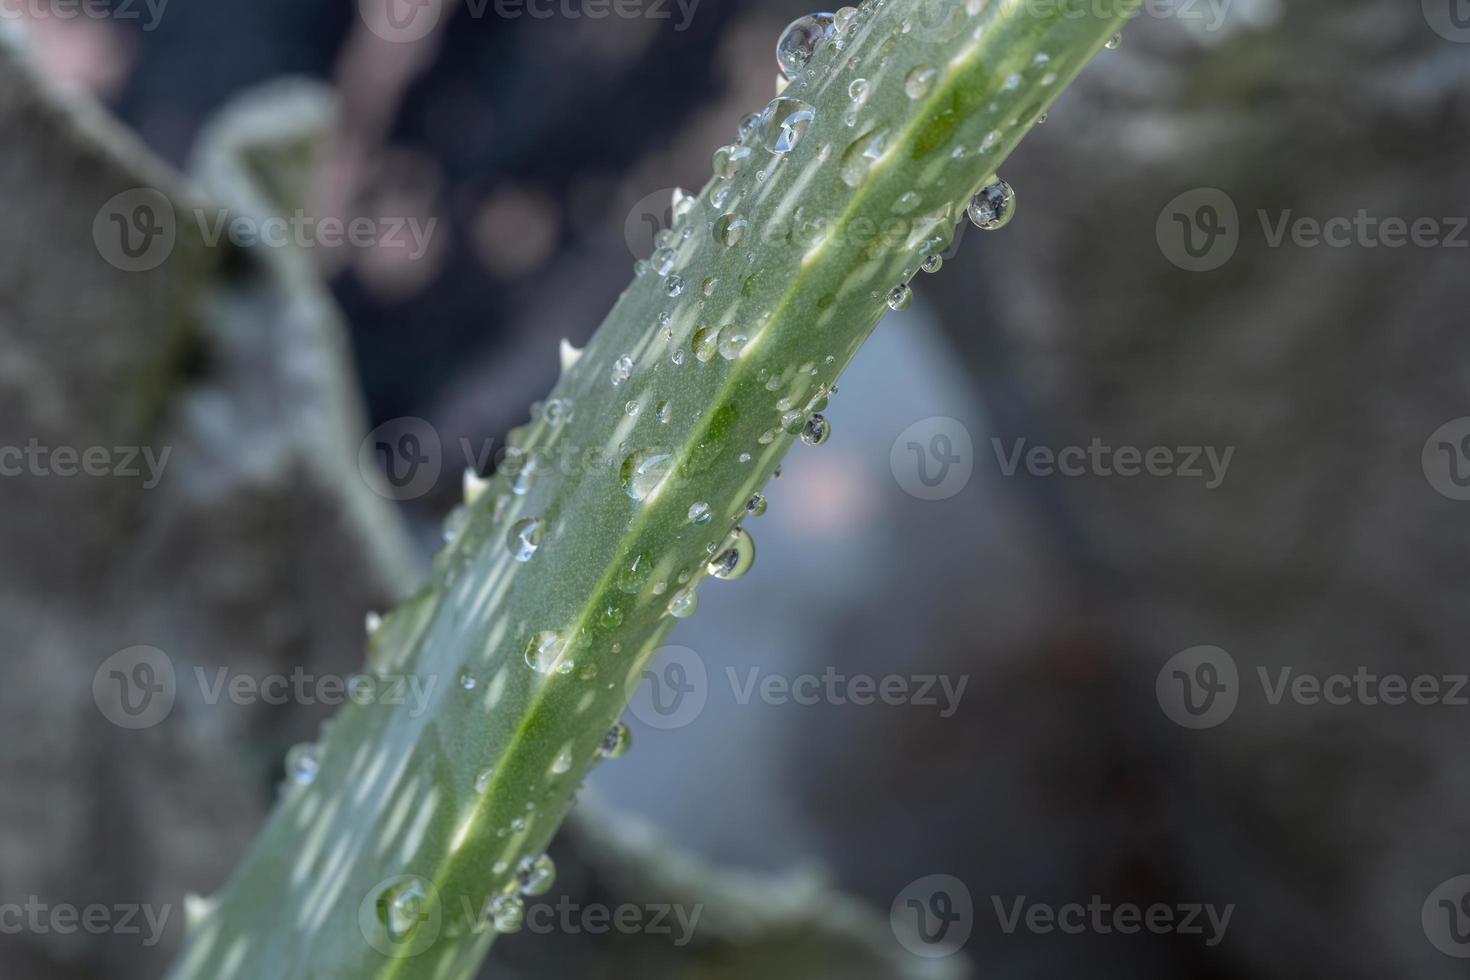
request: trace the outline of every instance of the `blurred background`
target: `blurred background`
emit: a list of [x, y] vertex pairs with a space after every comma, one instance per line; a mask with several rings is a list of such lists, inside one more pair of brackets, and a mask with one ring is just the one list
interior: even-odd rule
[[[1087, 71], [1004, 169], [1020, 200], [1009, 228], [963, 235], [909, 310], [889, 316], [842, 382], [827, 446], [793, 453], [761, 519], [759, 565], [737, 586], [711, 588], [667, 655], [698, 677], [700, 706], [671, 721], [634, 703], [631, 754], [597, 773], [558, 846], [558, 896], [585, 903], [711, 902], [692, 939], [534, 929], [497, 943], [486, 977], [1463, 977], [1470, 951], [1470, 686], [1470, 604], [1470, 275], [1470, 8], [1461, 0], [1160, 0]], [[586, 341], [666, 222], [670, 189], [703, 185], [712, 151], [773, 94], [776, 37], [804, 8], [782, 0], [646, 0], [632, 16], [590, 16], [584, 2], [541, 6], [550, 16], [431, 0], [397, 23], [347, 0], [0, 2], [0, 445], [16, 449], [0, 483], [0, 773], [0, 975], [14, 979], [159, 977], [181, 937], [185, 894], [218, 888], [269, 811], [290, 745], [310, 739], [329, 709], [318, 703], [177, 703], [166, 722], [132, 729], [100, 714], [93, 683], [109, 656], [142, 645], [245, 676], [352, 673], [362, 658], [362, 625], [422, 575], [467, 466], [482, 468], [557, 378], [559, 340]], [[149, 194], [211, 214], [295, 213], [365, 229], [357, 241], [273, 249], [181, 226], [168, 239], [169, 263], [105, 234], [134, 220]], [[358, 458], [367, 431], [423, 418], [440, 438], [440, 477], [405, 501], [380, 498]], [[71, 476], [59, 447], [94, 448], [109, 480]], [[101, 928], [63, 930], [45, 909], [112, 909]], [[938, 945], [914, 936], [914, 899], [951, 928]]]

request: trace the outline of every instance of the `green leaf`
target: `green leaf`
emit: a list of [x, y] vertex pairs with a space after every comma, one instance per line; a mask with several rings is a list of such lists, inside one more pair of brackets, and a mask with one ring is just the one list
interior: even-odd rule
[[[699, 587], [735, 588], [707, 580], [707, 564], [745, 518], [747, 499], [764, 486], [886, 308], [888, 295], [949, 243], [971, 197], [1132, 10], [1060, 0], [889, 1], [868, 4], [815, 58], [737, 147], [716, 156], [730, 176], [711, 180], [675, 224], [667, 248], [646, 264], [532, 423], [517, 432], [501, 473], [449, 523], [453, 534], [424, 590], [390, 615], [370, 639], [367, 675], [355, 692], [370, 703], [348, 707], [323, 729], [315, 781], [290, 789], [242, 867], [215, 901], [193, 903], [188, 942], [172, 974], [175, 979], [470, 978], [497, 934], [481, 918], [493, 898], [514, 893], [516, 863], [545, 849], [649, 660]], [[390, 704], [403, 677], [426, 698]], [[690, 518], [699, 503], [713, 516], [704, 524]]]

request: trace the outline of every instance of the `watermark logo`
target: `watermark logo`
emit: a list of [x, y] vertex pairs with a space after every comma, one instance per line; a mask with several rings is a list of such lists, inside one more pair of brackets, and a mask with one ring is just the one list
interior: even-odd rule
[[1425, 442], [1421, 455], [1421, 465], [1427, 481], [1434, 490], [1447, 498], [1459, 501], [1470, 500], [1470, 415], [1448, 421], [1435, 430]]
[[1159, 705], [1168, 718], [1184, 728], [1198, 730], [1216, 727], [1226, 721], [1235, 711], [1240, 695], [1240, 681], [1237, 665], [1229, 653], [1219, 647], [1205, 645], [1190, 648], [1177, 653], [1164, 664], [1156, 677], [1156, 694]]
[[364, 23], [371, 32], [383, 40], [394, 43], [412, 43], [427, 37], [438, 25], [444, 13], [444, 0], [359, 0], [359, 11]]
[[1222, 190], [1215, 188], [1197, 188], [1179, 195], [1169, 202], [1160, 213], [1156, 222], [1156, 238], [1162, 254], [1174, 265], [1187, 271], [1204, 272], [1218, 269], [1232, 258], [1239, 244], [1240, 228], [1238, 211], [1232, 198]]
[[1030, 901], [1027, 896], [1015, 896], [1007, 900], [999, 896], [991, 896], [991, 902], [1001, 929], [1008, 936], [1023, 930], [1036, 935], [1133, 934], [1144, 932], [1160, 935], [1202, 936], [1207, 947], [1215, 947], [1222, 942], [1235, 909], [1233, 903], [1220, 907], [1213, 904], [1197, 903], [1139, 905], [1134, 903], [1115, 903], [1093, 894], [1086, 903], [1072, 902], [1059, 905]]
[[417, 956], [432, 946], [439, 936], [443, 925], [443, 907], [437, 890], [431, 880], [415, 875], [401, 875], [383, 881], [369, 891], [360, 904], [358, 912], [358, 922], [361, 933], [373, 949], [391, 959], [403, 959]]
[[672, 730], [688, 726], [702, 714], [709, 697], [709, 677], [705, 663], [697, 652], [687, 647], [672, 645], [660, 648], [645, 670], [630, 680], [631, 689], [630, 712], [651, 729]]
[[151, 646], [135, 646], [118, 651], [104, 661], [94, 675], [92, 687], [94, 700], [103, 717], [120, 728], [138, 730], [153, 727], [168, 717], [175, 703], [177, 692], [177, 681], [172, 661], [163, 651]]
[[625, 242], [631, 254], [636, 258], [650, 255], [655, 246], [655, 241], [660, 232], [671, 229], [675, 221], [673, 209], [673, 198], [676, 188], [662, 188], [645, 195], [634, 203], [625, 220], [624, 231]]
[[937, 416], [920, 420], [903, 430], [893, 442], [890, 452], [890, 468], [897, 483], [903, 491], [920, 500], [935, 501], [951, 498], [963, 491], [970, 481], [974, 466], [974, 447], [969, 431], [961, 421], [949, 417]]
[[164, 263], [172, 253], [177, 240], [177, 218], [171, 201], [161, 192], [152, 188], [135, 188], [117, 194], [101, 206], [93, 221], [93, 241], [100, 255], [112, 266], [126, 272], [145, 272], [155, 269]]
[[974, 910], [972, 896], [964, 882], [950, 875], [932, 874], [912, 882], [899, 893], [890, 907], [890, 926], [895, 937], [902, 946], [914, 955], [931, 959], [951, 956], [960, 951], [970, 937], [974, 924]]
[[1464, 44], [1470, 43], [1470, 0], [1421, 0], [1424, 18], [1432, 30], [1440, 36], [1452, 42]]
[[1067, 477], [1134, 478], [1143, 476], [1202, 480], [1205, 490], [1215, 490], [1224, 482], [1236, 448], [1226, 446], [1223, 451], [1213, 446], [1111, 446], [1095, 436], [1086, 446], [1072, 445], [1056, 449], [1041, 444], [1031, 445], [1023, 438], [1013, 440], [1009, 446], [999, 436], [991, 439], [994, 454], [1002, 476], [1011, 477], [1023, 469], [1032, 477]]
[[1470, 875], [1461, 875], [1445, 881], [1431, 892], [1421, 909], [1421, 921], [1426, 936], [1434, 947], [1446, 956], [1457, 958], [1470, 958]]
[[36, 896], [29, 896], [25, 902], [0, 902], [0, 936], [25, 934], [38, 935], [73, 935], [79, 932], [88, 935], [140, 936], [142, 946], [151, 948], [161, 942], [173, 906], [129, 903], [106, 904], [96, 903], [80, 906], [69, 903], [49, 903]]
[[437, 483], [443, 468], [443, 448], [438, 432], [428, 421], [417, 417], [400, 417], [384, 423], [370, 432], [360, 445], [358, 457], [359, 471], [370, 488], [386, 499], [402, 501], [418, 498], [429, 492]]

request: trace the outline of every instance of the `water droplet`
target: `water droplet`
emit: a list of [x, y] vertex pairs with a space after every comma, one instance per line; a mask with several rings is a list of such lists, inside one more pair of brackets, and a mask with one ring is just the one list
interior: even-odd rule
[[753, 517], [758, 517], [762, 516], [767, 512], [768, 506], [768, 500], [759, 492], [753, 494], [748, 500], [746, 504], [746, 510], [749, 515]]
[[553, 860], [546, 854], [524, 857], [517, 865], [515, 873], [516, 882], [521, 894], [528, 896], [539, 896], [549, 891], [555, 881], [556, 869]]
[[712, 509], [708, 503], [701, 501], [690, 506], [688, 513], [688, 518], [690, 522], [699, 525], [708, 524], [712, 518]]
[[716, 242], [727, 247], [732, 247], [738, 244], [743, 238], [749, 226], [749, 222], [737, 213], [726, 213], [716, 220], [713, 230]]
[[478, 684], [477, 680], [471, 672], [466, 669], [462, 671], [459, 676], [459, 683], [463, 690], [470, 691], [475, 690]]
[[571, 770], [574, 761], [569, 751], [564, 750], [554, 759], [551, 768], [551, 772], [558, 775], [563, 775]]
[[611, 378], [613, 386], [619, 386], [631, 379], [634, 363], [633, 358], [626, 354], [621, 356], [614, 362], [611, 374]]
[[683, 292], [684, 284], [682, 277], [676, 275], [670, 275], [664, 280], [663, 287], [665, 294], [672, 298], [678, 296]]
[[749, 113], [740, 120], [738, 127], [738, 137], [743, 140], [749, 136], [756, 128], [759, 124], [761, 116], [757, 113]]
[[542, 417], [547, 424], [553, 427], [559, 427], [567, 422], [571, 415], [572, 403], [566, 399], [552, 398], [547, 401], [542, 411]]
[[608, 732], [604, 737], [598, 749], [599, 756], [605, 759], [615, 759], [623, 756], [631, 749], [632, 737], [628, 724], [618, 721]]
[[521, 930], [524, 920], [524, 901], [517, 895], [497, 895], [488, 905], [485, 917], [497, 933], [514, 933]]
[[525, 654], [526, 663], [539, 673], [548, 674], [555, 672], [568, 673], [574, 668], [572, 662], [564, 658], [566, 650], [566, 640], [559, 631], [543, 631], [534, 635], [528, 644]]
[[901, 284], [893, 288], [887, 298], [888, 306], [895, 311], [902, 311], [912, 306], [913, 296], [911, 288], [905, 284]]
[[715, 177], [723, 179], [729, 179], [737, 173], [745, 161], [751, 154], [751, 149], [748, 147], [731, 144], [720, 147], [716, 150], [712, 159], [712, 170]]
[[721, 334], [718, 344], [719, 354], [727, 361], [737, 360], [743, 353], [748, 339], [745, 335], [733, 330], [724, 330]]
[[835, 15], [831, 13], [817, 12], [799, 18], [787, 26], [780, 36], [777, 47], [777, 59], [782, 75], [789, 80], [795, 80], [809, 62], [820, 44], [835, 33]]
[[656, 491], [662, 482], [671, 472], [674, 458], [672, 454], [661, 450], [643, 449], [633, 453], [626, 458], [621, 468], [622, 483], [629, 497], [636, 501], [643, 501]]
[[389, 938], [395, 943], [403, 941], [421, 920], [428, 918], [429, 898], [422, 879], [412, 878], [389, 886], [379, 897], [376, 903], [380, 920], [385, 927]]
[[1116, 49], [1120, 47], [1122, 40], [1120, 33], [1115, 33], [1106, 43], [1106, 47], [1109, 49]]
[[923, 98], [929, 94], [938, 75], [938, 70], [930, 66], [922, 65], [913, 69], [907, 76], [904, 83], [905, 91], [909, 98], [917, 100]]
[[845, 151], [840, 161], [839, 170], [840, 177], [847, 186], [857, 188], [866, 180], [874, 164], [885, 153], [890, 131], [884, 129], [875, 133], [866, 133], [853, 142]]
[[755, 559], [755, 549], [753, 539], [743, 528], [738, 527], [733, 530], [715, 556], [707, 565], [708, 574], [718, 579], [731, 580], [739, 578], [748, 572]]
[[369, 611], [365, 616], [364, 624], [366, 632], [370, 637], [381, 629], [383, 622], [383, 618], [380, 613], [373, 611]]
[[859, 108], [865, 104], [871, 93], [871, 87], [867, 79], [859, 77], [849, 83], [848, 92], [849, 99], [854, 103], [854, 108]]
[[926, 258], [922, 264], [921, 267], [924, 272], [933, 274], [939, 272], [943, 265], [944, 260], [942, 255], [938, 254], [934, 254]]
[[762, 144], [771, 153], [784, 154], [794, 149], [800, 142], [814, 118], [815, 112], [812, 106], [798, 99], [778, 97], [767, 106], [762, 118]]
[[650, 259], [650, 266], [660, 275], [667, 275], [673, 270], [675, 262], [675, 252], [666, 246], [655, 249]]
[[656, 409], [656, 417], [661, 424], [668, 424], [672, 416], [672, 407], [670, 402], [666, 400], [659, 403]]
[[521, 520], [512, 526], [507, 535], [507, 546], [516, 561], [529, 562], [539, 548], [542, 535], [543, 523], [541, 519], [533, 517]]
[[692, 337], [692, 349], [695, 356], [701, 363], [707, 363], [713, 359], [718, 350], [719, 332], [718, 328], [707, 326], [698, 327]]
[[675, 618], [682, 619], [688, 618], [693, 615], [697, 608], [698, 602], [697, 595], [692, 587], [686, 587], [675, 592], [670, 599], [667, 608], [669, 614]]
[[673, 216], [676, 220], [686, 215], [695, 206], [696, 198], [681, 188], [675, 187], [671, 196], [671, 209]]
[[801, 440], [808, 445], [819, 446], [827, 442], [831, 434], [831, 425], [824, 415], [819, 413], [811, 416], [801, 431]]
[[1014, 215], [1016, 203], [1015, 192], [1009, 183], [997, 177], [993, 182], [986, 185], [977, 193], [968, 206], [967, 213], [972, 223], [979, 229], [989, 231], [998, 230], [1008, 224]]
[[619, 572], [616, 582], [617, 588], [626, 594], [632, 595], [640, 592], [650, 577], [654, 563], [651, 557], [645, 554], [637, 554], [630, 559]]
[[494, 775], [494, 768], [485, 768], [477, 775], [474, 786], [477, 794], [482, 795], [488, 790]]
[[287, 753], [285, 767], [288, 778], [297, 785], [308, 786], [314, 782], [320, 770], [320, 765], [316, 747], [313, 743], [301, 743], [292, 747]]

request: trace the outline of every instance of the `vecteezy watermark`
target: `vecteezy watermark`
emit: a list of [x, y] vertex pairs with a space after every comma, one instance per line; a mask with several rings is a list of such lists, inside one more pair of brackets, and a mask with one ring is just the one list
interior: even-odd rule
[[446, 17], [459, 13], [457, 8], [462, 5], [464, 15], [474, 19], [490, 17], [507, 20], [568, 20], [643, 19], [673, 22], [676, 33], [688, 30], [701, 0], [359, 0], [359, 12], [368, 29], [382, 40], [397, 43], [410, 43], [421, 40], [433, 32]]
[[931, 959], [948, 957], [961, 950], [971, 935], [974, 924], [974, 907], [971, 893], [963, 881], [950, 875], [931, 874], [910, 883], [896, 897], [890, 907], [890, 926], [895, 937], [902, 946], [914, 955]]
[[[913, 706], [935, 711], [943, 719], [955, 715], [969, 682], [969, 675], [911, 674], [874, 675], [845, 673], [830, 665], [819, 672], [782, 673], [755, 666], [741, 668], [726, 666], [722, 676], [731, 703], [742, 708], [757, 702], [771, 707], [850, 706]], [[660, 649], [643, 673], [629, 679], [630, 713], [651, 728], [669, 730], [685, 727], [698, 719], [716, 691], [703, 658], [691, 648], [671, 645]]]
[[79, 19], [100, 20], [141, 21], [141, 30], [151, 32], [159, 26], [169, 0], [0, 0], [0, 20], [47, 20], [70, 21]]
[[1087, 446], [1073, 445], [1054, 449], [1043, 445], [1029, 445], [1024, 438], [1013, 440], [1009, 446], [1001, 438], [992, 438], [992, 447], [1001, 472], [1005, 477], [1013, 476], [1023, 468], [1030, 476], [1041, 477], [1059, 476], [1074, 478], [1087, 476], [1109, 478], [1163, 477], [1202, 480], [1205, 489], [1217, 489], [1224, 480], [1235, 452], [1235, 447], [1192, 446], [1112, 447], [1095, 436]]
[[79, 933], [95, 936], [109, 935], [141, 937], [141, 946], [152, 947], [159, 943], [172, 911], [172, 906], [167, 904], [159, 906], [137, 903], [93, 903], [80, 906], [68, 903], [49, 903], [34, 895], [23, 902], [0, 902], [0, 935], [73, 935]]
[[160, 484], [173, 447], [129, 446], [104, 447], [46, 446], [33, 436], [24, 446], [0, 445], [0, 477], [74, 478], [78, 476], [140, 479], [143, 489], [153, 489]]
[[1426, 936], [1434, 947], [1446, 956], [1457, 958], [1470, 958], [1470, 875], [1460, 875], [1442, 883], [1434, 889], [1426, 899], [1421, 910], [1421, 922]]
[[890, 452], [890, 468], [898, 484], [906, 493], [920, 500], [933, 501], [948, 499], [962, 492], [970, 481], [974, 466], [974, 446], [968, 429], [961, 421], [949, 417], [937, 416], [920, 420], [905, 428], [893, 442]]
[[[197, 665], [186, 675], [196, 687], [198, 703], [205, 705], [321, 705], [334, 708], [344, 704], [405, 706], [413, 718], [423, 715], [438, 685], [438, 676], [363, 674], [347, 676], [311, 673], [299, 667], [287, 673], [272, 673], [259, 676], [233, 672], [227, 667], [207, 668]], [[166, 720], [178, 700], [180, 675], [170, 657], [157, 647], [135, 646], [114, 653], [93, 673], [93, 699], [104, 718], [123, 729], [135, 730], [153, 727]]]
[[415, 957], [432, 946], [442, 932], [457, 936], [476, 935], [495, 929], [507, 932], [528, 932], [535, 935], [640, 935], [666, 938], [677, 949], [688, 945], [693, 939], [704, 910], [703, 904], [657, 903], [607, 905], [600, 903], [577, 903], [564, 894], [555, 901], [522, 902], [513, 919], [496, 922], [492, 902], [496, 896], [459, 896], [457, 901], [446, 901], [430, 879], [416, 875], [401, 875], [384, 881], [368, 891], [359, 906], [358, 925], [366, 941], [381, 954], [396, 959]]
[[[1423, 674], [1381, 673], [1361, 664], [1350, 671], [1325, 674], [1301, 671], [1292, 666], [1258, 667], [1254, 672], [1264, 704], [1273, 708], [1288, 703], [1304, 707], [1335, 707], [1470, 706], [1470, 673]], [[1244, 691], [1235, 659], [1220, 647], [1201, 646], [1184, 650], [1169, 659], [1156, 677], [1156, 694], [1164, 714], [1183, 727], [1194, 729], [1212, 728], [1224, 723], [1234, 712]]]
[[[1470, 249], [1470, 216], [1384, 216], [1360, 207], [1353, 215], [1315, 216], [1298, 214], [1292, 209], [1255, 211], [1262, 242], [1267, 248], [1394, 249], [1409, 247], [1425, 249]], [[1162, 209], [1156, 223], [1156, 238], [1162, 254], [1173, 264], [1189, 271], [1209, 271], [1220, 268], [1235, 255], [1245, 230], [1234, 200], [1219, 188], [1198, 188], [1179, 195]]]
[[1149, 933], [1159, 935], [1201, 936], [1207, 948], [1217, 946], [1223, 939], [1235, 909], [1234, 903], [1219, 907], [1210, 903], [1152, 903], [1145, 906], [1127, 902], [1115, 903], [1093, 894], [1086, 902], [1072, 902], [1056, 905], [1028, 900], [1027, 896], [1002, 897], [991, 895], [991, 903], [1001, 929], [1007, 936], [1022, 931], [1040, 935], [1059, 933], [1067, 935], [1095, 934], [1100, 935]]
[[1470, 44], [1470, 3], [1465, 0], [1420, 0], [1425, 20], [1433, 31], [1447, 40], [1462, 44]]
[[174, 253], [181, 223], [192, 223], [204, 245], [212, 249], [226, 242], [241, 248], [370, 248], [403, 250], [411, 262], [425, 256], [439, 220], [435, 217], [397, 216], [316, 217], [298, 209], [290, 214], [259, 217], [217, 209], [192, 208], [180, 216], [170, 199], [154, 188], [135, 188], [115, 195], [100, 207], [93, 221], [93, 243], [106, 262], [125, 272], [143, 272], [158, 268]]
[[443, 446], [438, 431], [425, 419], [414, 417], [400, 417], [385, 422], [367, 435], [359, 447], [358, 460], [359, 471], [367, 485], [386, 499], [403, 501], [418, 498], [432, 490], [443, 471]]
[[1470, 415], [1450, 420], [1439, 427], [1427, 438], [1421, 453], [1421, 465], [1427, 481], [1436, 492], [1450, 499], [1459, 501], [1470, 500]]
[[733, 667], [726, 667], [725, 672], [736, 703], [743, 706], [757, 700], [770, 706], [799, 705], [865, 706], [879, 704], [890, 706], [912, 705], [937, 709], [939, 717], [948, 719], [954, 715], [969, 681], [968, 674], [956, 678], [945, 675], [927, 674], [874, 676], [862, 674], [846, 675], [829, 666], [821, 674], [805, 673], [791, 677], [751, 667], [742, 672]]

